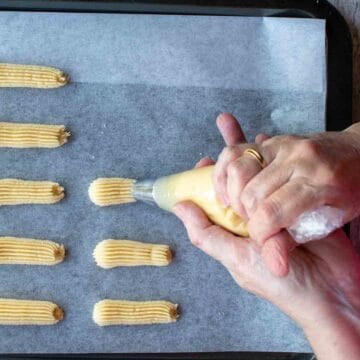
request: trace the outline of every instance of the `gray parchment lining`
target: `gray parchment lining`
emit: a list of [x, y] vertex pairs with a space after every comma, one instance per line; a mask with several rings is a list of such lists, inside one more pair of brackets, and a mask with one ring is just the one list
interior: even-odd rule
[[[324, 22], [317, 20], [205, 17], [14, 13], [0, 13], [0, 59], [5, 62], [48, 64], [66, 69], [74, 81], [65, 88], [46, 91], [26, 89], [0, 89], [0, 121], [18, 121], [66, 124], [73, 134], [71, 142], [61, 148], [52, 150], [30, 150], [0, 149], [1, 177], [54, 180], [66, 187], [67, 197], [61, 203], [51, 206], [21, 206], [0, 208], [0, 235], [46, 238], [63, 243], [69, 251], [66, 261], [55, 267], [0, 266], [0, 297], [50, 299], [62, 306], [66, 313], [65, 320], [55, 327], [0, 327], [0, 353], [28, 353], [220, 351], [310, 351], [303, 334], [288, 318], [270, 304], [238, 288], [224, 269], [214, 261], [191, 246], [179, 221], [172, 215], [144, 204], [136, 204], [119, 207], [99, 208], [90, 203], [87, 194], [88, 184], [98, 176], [154, 177], [190, 168], [202, 155], [217, 156], [223, 145], [213, 121], [220, 111], [231, 111], [239, 118], [250, 140], [259, 130], [275, 134], [288, 132], [301, 133], [324, 130], [325, 87], [325, 41]], [[177, 324], [140, 327], [119, 327], [99, 328], [91, 320], [94, 302], [106, 297], [130, 299], [166, 299], [180, 304], [181, 316]], [[167, 268], [139, 268], [104, 270], [96, 267], [91, 255], [96, 244], [104, 238], [126, 238], [149, 242], [170, 244], [176, 254], [173, 263]]]

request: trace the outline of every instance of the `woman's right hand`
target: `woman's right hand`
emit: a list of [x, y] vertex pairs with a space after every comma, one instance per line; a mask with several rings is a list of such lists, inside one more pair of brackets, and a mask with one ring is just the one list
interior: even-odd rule
[[[329, 205], [344, 210], [345, 214], [344, 223], [360, 215], [360, 123], [342, 132], [328, 132], [311, 135], [307, 137], [285, 136], [277, 136], [270, 138], [265, 135], [258, 135], [254, 144], [244, 142], [244, 137], [240, 126], [232, 115], [225, 113], [218, 117], [217, 124], [227, 146], [220, 155], [215, 167], [213, 179], [215, 190], [219, 199], [224, 206], [231, 206], [237, 214], [248, 222], [250, 238], [263, 247], [264, 257], [273, 273], [280, 276], [287, 274], [287, 257], [289, 252], [296, 244], [281, 234], [304, 212], [325, 205]], [[257, 160], [250, 156], [242, 156], [247, 147], [256, 149], [264, 158], [267, 167], [263, 169]]]

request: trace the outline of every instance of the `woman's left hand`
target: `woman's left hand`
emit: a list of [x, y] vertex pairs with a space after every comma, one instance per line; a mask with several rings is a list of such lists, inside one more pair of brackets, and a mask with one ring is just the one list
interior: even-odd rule
[[[276, 277], [271, 274], [263, 263], [261, 247], [249, 239], [238, 237], [211, 223], [203, 211], [192, 202], [185, 202], [176, 205], [173, 211], [182, 221], [193, 244], [225, 266], [239, 286], [275, 304], [302, 327], [310, 342], [321, 359], [343, 359], [344, 354], [348, 354], [347, 359], [358, 359], [360, 355], [360, 344], [359, 340], [360, 328], [360, 260], [350, 241], [342, 231], [337, 231], [321, 241], [316, 241], [298, 247], [291, 252], [289, 274], [285, 277]], [[201, 164], [209, 164], [209, 160], [204, 160]]]

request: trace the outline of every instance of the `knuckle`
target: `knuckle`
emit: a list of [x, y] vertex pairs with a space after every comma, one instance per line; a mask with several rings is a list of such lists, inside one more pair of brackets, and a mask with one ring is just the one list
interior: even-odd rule
[[235, 148], [227, 146], [229, 147], [225, 147], [222, 151], [220, 155], [220, 160], [225, 161], [232, 158], [234, 151], [234, 149]]
[[194, 236], [190, 236], [191, 243], [196, 247], [201, 247], [202, 243], [203, 243], [202, 238], [201, 236], [196, 235]]
[[259, 211], [260, 215], [259, 217], [260, 221], [270, 224], [277, 222], [281, 214], [281, 207], [279, 203], [277, 201], [273, 200], [268, 200], [260, 205], [259, 207]]
[[242, 163], [239, 161], [235, 161], [230, 163], [227, 170], [228, 174], [228, 178], [227, 189], [230, 196], [231, 193], [231, 197], [235, 198], [237, 202], [241, 200], [240, 199], [241, 192], [245, 185], [246, 181], [245, 177], [244, 176], [245, 173], [243, 169]]
[[278, 146], [282, 148], [286, 148], [291, 144], [298, 141], [299, 139], [299, 137], [295, 135], [288, 134], [286, 135], [278, 135], [271, 138], [265, 141], [262, 145], [265, 146]]
[[244, 146], [242, 145], [236, 145], [234, 146], [228, 146], [224, 148], [220, 154], [219, 159], [219, 161], [226, 163], [228, 163], [236, 159], [241, 155], [244, 150]]
[[304, 139], [299, 142], [298, 150], [297, 148], [297, 150], [299, 155], [303, 157], [312, 158], [320, 157], [319, 156], [321, 152], [321, 148], [318, 142], [312, 139]]
[[253, 207], [255, 199], [255, 195], [252, 189], [246, 187], [241, 194], [240, 199], [241, 203], [247, 208], [251, 209]]
[[220, 169], [216, 167], [212, 175], [212, 180], [214, 184], [216, 190], [219, 190], [223, 184], [226, 178], [226, 176], [223, 170], [224, 169]]
[[240, 177], [241, 172], [240, 163], [239, 161], [233, 161], [231, 162], [230, 162], [227, 168], [228, 175], [231, 176], [236, 177], [236, 178]]
[[284, 135], [280, 136], [281, 140], [282, 141], [287, 143], [292, 142], [299, 140], [299, 137], [295, 135], [289, 134], [288, 135]]

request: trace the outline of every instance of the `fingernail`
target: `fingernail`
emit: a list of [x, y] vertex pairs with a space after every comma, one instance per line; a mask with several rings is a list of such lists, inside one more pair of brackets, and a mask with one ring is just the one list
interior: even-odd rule
[[262, 255], [267, 267], [274, 276], [279, 277], [283, 277], [287, 275], [288, 273], [288, 264], [286, 260], [284, 259], [284, 255], [276, 249], [271, 249], [270, 252], [268, 248], [266, 252], [264, 252], [264, 246], [262, 249]]
[[216, 123], [217, 121], [217, 125], [219, 125], [219, 122], [224, 123], [226, 122], [226, 113], [220, 113], [217, 118]]

